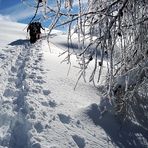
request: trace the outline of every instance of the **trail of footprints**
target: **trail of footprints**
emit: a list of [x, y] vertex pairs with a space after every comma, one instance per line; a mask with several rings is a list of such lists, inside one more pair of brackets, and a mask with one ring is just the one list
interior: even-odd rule
[[[58, 105], [55, 100], [53, 100], [50, 96], [51, 92], [52, 93], [49, 89], [45, 88], [44, 89], [42, 84], [46, 83], [45, 82], [43, 76], [43, 75], [45, 72], [42, 66], [42, 56], [41, 48], [39, 47], [37, 47], [32, 53], [33, 58], [30, 59], [27, 65], [30, 68], [27, 68], [27, 84], [31, 83], [30, 86], [31, 86], [27, 100], [31, 100], [29, 103], [29, 116], [28, 118], [32, 120], [34, 125], [34, 129], [33, 127], [30, 131], [33, 135], [42, 134], [43, 131], [49, 128], [51, 128], [50, 125], [52, 121], [58, 120], [64, 125], [70, 126], [71, 122], [73, 119], [68, 115], [67, 115], [60, 113], [56, 115], [56, 113], [54, 116], [54, 110]], [[78, 148], [84, 148], [85, 146], [85, 139], [77, 135], [71, 135], [71, 139], [72, 138], [74, 143], [76, 144]], [[35, 148], [41, 147], [39, 142], [35, 139], [37, 138], [32, 137], [31, 142], [33, 147]], [[34, 96], [34, 94], [38, 94], [38, 98], [34, 98], [34, 101], [32, 101]], [[40, 117], [42, 117], [42, 119], [39, 119], [39, 113], [40, 115], [41, 113]], [[43, 108], [38, 107], [42, 104]], [[44, 110], [41, 109], [45, 108]], [[34, 59], [33, 60], [33, 61], [30, 60]]]
[[[43, 75], [45, 72], [42, 66], [42, 54], [41, 48], [39, 44], [35, 45], [36, 47], [26, 44], [18, 47], [17, 49], [12, 48], [10, 52], [11, 53], [9, 57], [3, 54], [0, 55], [0, 59], [7, 59], [4, 65], [0, 65], [3, 70], [10, 72], [6, 76], [8, 81], [5, 86], [3, 92], [3, 96], [7, 101], [2, 102], [3, 106], [9, 107], [14, 113], [13, 117], [8, 117], [10, 121], [9, 122], [10, 126], [7, 132], [8, 134], [0, 140], [0, 146], [6, 146], [10, 148], [41, 148], [40, 143], [34, 138], [34, 134], [36, 133], [41, 134], [45, 129], [50, 127], [50, 123], [55, 120], [56, 116], [57, 116], [62, 125], [69, 125], [73, 119], [71, 117], [64, 114], [50, 115], [51, 117], [50, 121], [49, 120], [49, 115], [47, 116], [48, 109], [50, 111], [55, 109], [58, 105], [55, 100], [51, 99], [49, 94], [53, 93], [48, 89], [44, 89], [43, 86], [44, 82]], [[85, 148], [85, 139], [77, 135], [71, 135], [72, 138], [77, 147], [81, 148]], [[38, 98], [35, 98], [36, 94], [38, 94]], [[38, 107], [41, 105], [44, 107], [42, 108]], [[45, 122], [49, 121], [48, 123]]]
[[[2, 98], [3, 102], [2, 103], [2, 107], [0, 108], [1, 112], [1, 116], [2, 118], [2, 113], [4, 113], [4, 117], [5, 119], [8, 115], [8, 120], [6, 126], [10, 127], [9, 128], [9, 129], [5, 131], [4, 136], [0, 141], [0, 145], [2, 146], [6, 146], [10, 148], [16, 148], [25, 147], [22, 145], [28, 145], [28, 141], [27, 130], [28, 130], [27, 125], [28, 127], [27, 122], [24, 115], [22, 115], [22, 113], [26, 113], [25, 101], [24, 102], [26, 93], [23, 88], [23, 82], [25, 78], [25, 74], [24, 70], [26, 59], [28, 53], [27, 52], [29, 49], [24, 50], [25, 46], [24, 48], [18, 47], [17, 49], [13, 48], [8, 50], [11, 54], [7, 53], [8, 59], [7, 57], [7, 61], [3, 61], [3, 63], [8, 66], [7, 67], [3, 67], [3, 70], [8, 73], [6, 76], [6, 80], [4, 83], [6, 84], [4, 88]], [[1, 126], [5, 125], [5, 122], [4, 122]], [[23, 140], [22, 144], [19, 140]], [[5, 113], [3, 111], [4, 109]], [[16, 113], [14, 111], [15, 109]]]

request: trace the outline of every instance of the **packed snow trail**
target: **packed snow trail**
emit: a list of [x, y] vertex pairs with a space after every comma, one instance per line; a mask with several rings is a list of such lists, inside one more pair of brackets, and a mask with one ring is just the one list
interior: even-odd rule
[[[101, 118], [98, 105], [100, 101], [100, 95], [98, 90], [92, 85], [81, 80], [80, 81], [75, 91], [74, 89], [78, 76], [79, 69], [77, 69], [77, 61], [75, 56], [71, 56], [71, 62], [72, 64], [69, 75], [67, 76], [69, 66], [66, 63], [60, 64], [64, 57], [59, 57], [59, 53], [64, 52], [55, 44], [50, 43], [50, 50], [46, 40], [46, 39], [39, 40], [34, 44], [30, 44], [28, 40], [24, 39], [19, 39], [11, 37], [12, 41], [8, 40], [11, 45], [3, 46], [5, 41], [4, 38], [0, 53], [0, 133], [0, 148], [108, 148], [106, 147], [112, 148], [116, 147], [123, 148], [146, 148], [148, 144], [147, 140], [148, 136], [147, 132], [139, 126], [130, 122], [121, 128], [120, 124], [113, 115], [108, 112]], [[88, 76], [92, 68], [93, 63], [88, 69]], [[109, 102], [102, 102], [110, 108]], [[63, 35], [63, 39], [65, 39], [67, 35]], [[60, 34], [58, 31], [56, 35]]]
[[[57, 53], [58, 49], [52, 46], [53, 53], [49, 53], [49, 48], [48, 48], [46, 40], [40, 41], [34, 45], [30, 45], [29, 43], [25, 43], [25, 45], [21, 45], [12, 47], [8, 50], [9, 54], [5, 54], [8, 56], [4, 64], [8, 67], [3, 70], [8, 71], [6, 78], [2, 77], [5, 85], [1, 91], [2, 100], [1, 101], [1, 117], [2, 121], [1, 126], [3, 130], [3, 134], [1, 136], [1, 146], [5, 146], [11, 148], [46, 147], [65, 147], [88, 147], [85, 145], [96, 147], [96, 139], [89, 129], [85, 131], [82, 123], [77, 119], [77, 115], [78, 109], [88, 106], [92, 102], [88, 99], [95, 100], [94, 95], [92, 97], [91, 94], [96, 94], [96, 101], [98, 101], [98, 96], [95, 91], [93, 87], [85, 84], [84, 87], [80, 82], [81, 90], [79, 87], [78, 91], [74, 91], [73, 89], [77, 76], [73, 75], [74, 79], [68, 78], [66, 75], [68, 70], [64, 70], [68, 65], [60, 65], [60, 60]], [[88, 136], [86, 140], [84, 136], [84, 135]], [[85, 133], [82, 135], [77, 133]], [[90, 143], [86, 144], [88, 140]], [[89, 93], [85, 93], [86, 90]], [[97, 145], [100, 143], [99, 140]], [[7, 125], [5, 121], [6, 121], [7, 119]]]
[[[25, 148], [25, 145], [28, 145], [28, 141], [27, 128], [28, 124], [26, 119], [25, 118], [27, 107], [25, 100], [25, 97], [27, 94], [24, 83], [25, 83], [25, 67], [27, 59], [29, 55], [29, 48], [25, 48], [27, 47], [25, 45], [24, 48], [20, 47], [14, 48], [8, 48], [10, 49], [6, 51], [9, 52], [6, 54], [7, 58], [6, 59], [6, 64], [3, 60], [3, 64], [6, 65], [7, 70], [5, 69], [8, 73], [6, 74], [6, 78], [2, 77], [3, 81], [2, 82], [6, 85], [3, 85], [3, 89], [1, 89], [2, 98], [1, 101], [1, 109], [0, 107], [1, 113], [0, 112], [1, 121], [1, 125], [4, 125], [5, 128], [2, 129], [4, 129], [3, 134], [1, 138], [1, 142], [2, 146], [7, 146], [11, 148], [18, 148], [20, 147]], [[4, 122], [7, 121], [6, 123]]]

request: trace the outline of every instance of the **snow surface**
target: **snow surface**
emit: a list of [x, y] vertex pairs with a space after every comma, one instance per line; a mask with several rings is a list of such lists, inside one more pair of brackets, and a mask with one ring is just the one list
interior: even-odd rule
[[[148, 132], [138, 125], [128, 121], [121, 126], [120, 122], [113, 116], [112, 112], [106, 111], [102, 115], [101, 111], [104, 110], [104, 106], [111, 111], [111, 105], [107, 98], [102, 98], [100, 95], [99, 90], [89, 83], [86, 83], [81, 79], [75, 91], [74, 87], [78, 78], [78, 74], [79, 70], [74, 67], [78, 65], [75, 55], [71, 56], [71, 62], [72, 64], [69, 75], [67, 75], [69, 65], [65, 63], [61, 64], [61, 61], [66, 57], [58, 55], [63, 52], [63, 45], [61, 49], [61, 44], [66, 45], [66, 35], [58, 31], [52, 32], [52, 37], [50, 45], [50, 49], [45, 38], [38, 41], [34, 44], [30, 44], [26, 37], [26, 33], [24, 29], [26, 25], [4, 21], [0, 23], [0, 83], [0, 148], [108, 148], [112, 148], [116, 147], [123, 148], [143, 148], [148, 146]], [[93, 60], [88, 70], [88, 78], [93, 67]]]

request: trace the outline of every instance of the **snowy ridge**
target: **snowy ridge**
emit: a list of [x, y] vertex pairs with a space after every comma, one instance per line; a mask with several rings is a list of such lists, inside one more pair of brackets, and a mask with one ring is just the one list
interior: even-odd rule
[[[50, 50], [46, 40], [47, 39], [42, 39], [31, 45], [28, 40], [26, 40], [22, 33], [23, 38], [20, 39], [16, 38], [9, 40], [9, 44], [1, 49], [0, 54], [0, 82], [1, 80], [0, 89], [0, 148], [105, 148], [107, 147], [112, 148], [116, 147], [135, 148], [146, 148], [148, 144], [148, 138], [147, 131], [135, 124], [130, 122], [126, 123], [121, 128], [121, 124], [113, 115], [111, 105], [107, 98], [101, 98], [98, 90], [92, 84], [85, 83], [81, 79], [75, 91], [74, 88], [78, 75], [78, 70], [73, 66], [77, 66], [77, 62], [75, 56], [71, 57], [72, 66], [69, 74], [67, 77], [68, 67], [67, 63], [62, 64], [60, 63], [63, 59], [63, 57], [59, 57], [59, 53], [64, 52], [55, 44], [50, 43]], [[93, 62], [88, 69], [88, 76], [92, 69]], [[63, 34], [63, 43], [65, 38]], [[55, 35], [58, 36], [59, 32]]]

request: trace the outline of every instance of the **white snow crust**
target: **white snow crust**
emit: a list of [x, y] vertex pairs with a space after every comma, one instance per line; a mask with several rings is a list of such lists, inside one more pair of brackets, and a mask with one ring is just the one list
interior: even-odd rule
[[[75, 91], [74, 89], [79, 73], [79, 69], [75, 68], [79, 64], [75, 56], [71, 55], [71, 68], [69, 73], [67, 76], [69, 65], [61, 62], [65, 57], [58, 55], [63, 52], [64, 46], [67, 42], [65, 34], [55, 30], [51, 35], [52, 37], [49, 48], [46, 38], [39, 39], [35, 44], [30, 44], [26, 36], [26, 25], [7, 21], [4, 21], [0, 23], [0, 148], [113, 148], [117, 147], [122, 148], [142, 148], [148, 146], [148, 132], [141, 127], [131, 122], [126, 123], [121, 129], [121, 123], [117, 121], [113, 114], [107, 111], [102, 115], [100, 110], [105, 106], [110, 109], [111, 105], [107, 98], [102, 99], [98, 89], [88, 82], [86, 83], [81, 79]], [[87, 71], [86, 81], [87, 81], [93, 67], [93, 60]], [[106, 65], [104, 65], [104, 72], [106, 69]], [[100, 102], [103, 103], [99, 105]]]

